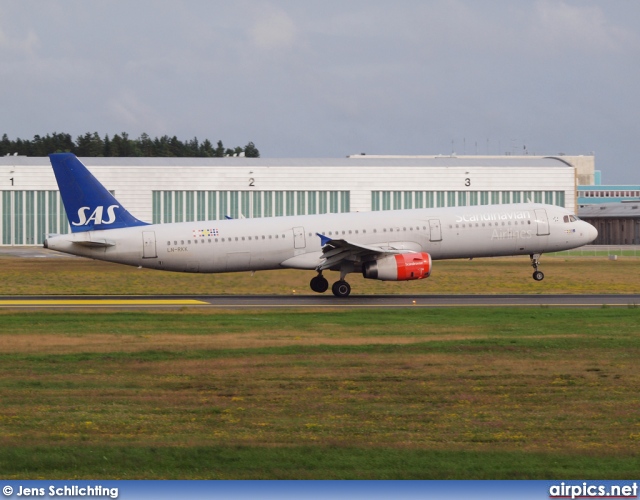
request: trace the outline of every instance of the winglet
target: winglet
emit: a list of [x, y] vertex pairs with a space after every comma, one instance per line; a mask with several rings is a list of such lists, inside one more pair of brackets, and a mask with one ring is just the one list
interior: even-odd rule
[[149, 225], [139, 220], [130, 214], [100, 182], [95, 178], [73, 153], [56, 153], [49, 155], [69, 222], [73, 233], [97, 230], [104, 230], [145, 225]]
[[321, 246], [325, 246], [326, 244], [332, 240], [332, 238], [326, 236], [319, 233], [315, 233], [320, 237], [321, 241]]

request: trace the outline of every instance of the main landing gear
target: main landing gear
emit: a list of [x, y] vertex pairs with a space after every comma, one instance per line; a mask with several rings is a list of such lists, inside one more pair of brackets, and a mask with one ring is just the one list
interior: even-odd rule
[[319, 293], [323, 293], [327, 290], [329, 285], [327, 279], [323, 277], [321, 271], [317, 276], [311, 279], [310, 284], [310, 288], [315, 292]]
[[533, 279], [537, 281], [542, 281], [544, 278], [544, 273], [538, 270], [539, 263], [539, 259], [541, 256], [541, 254], [532, 254], [530, 255], [531, 263], [532, 267], [534, 268]]
[[[322, 275], [321, 271], [317, 276], [311, 279], [310, 283], [310, 287], [313, 291], [318, 293], [322, 293], [326, 292], [329, 286], [327, 279]], [[349, 296], [351, 289], [349, 283], [345, 281], [343, 277], [341, 279], [335, 282], [332, 286], [332, 290], [333, 294], [337, 297], [345, 297]]]
[[346, 297], [350, 295], [351, 289], [349, 283], [342, 279], [337, 281], [333, 284], [332, 289], [333, 294], [337, 297]]

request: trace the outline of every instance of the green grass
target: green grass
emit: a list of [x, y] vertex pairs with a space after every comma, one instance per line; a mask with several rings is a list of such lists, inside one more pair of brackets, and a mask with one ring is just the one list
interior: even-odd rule
[[[209, 312], [195, 308], [176, 312], [166, 311], [144, 312], [93, 312], [88, 313], [40, 312], [36, 315], [19, 312], [0, 312], [0, 335], [15, 335], [37, 333], [76, 335], [113, 334], [127, 336], [137, 336], [152, 333], [167, 332], [186, 335], [210, 335], [262, 330], [272, 331], [276, 330], [297, 331], [330, 335], [333, 328], [359, 328], [359, 335], [415, 335], [428, 336], [430, 325], [439, 328], [475, 327], [496, 335], [548, 334], [551, 330], [569, 334], [581, 328], [615, 327], [614, 333], [634, 332], [640, 308], [604, 308], [600, 310], [563, 308], [533, 308], [470, 307], [467, 314], [457, 308], [435, 308], [428, 310], [417, 308], [333, 311], [300, 311], [296, 310], [249, 312]], [[87, 318], [96, 318], [96, 328], [88, 328]]]
[[640, 422], [637, 389], [640, 385], [639, 309], [445, 308], [389, 310], [228, 312], [189, 310], [178, 312], [0, 313], [0, 477], [11, 478], [302, 478], [405, 479], [628, 478], [639, 469]]
[[640, 250], [636, 247], [627, 248], [621, 247], [613, 247], [608, 249], [597, 249], [591, 248], [570, 250], [548, 254], [550, 256], [559, 257], [563, 256], [584, 257], [607, 257], [613, 255], [634, 258], [640, 257]]
[[[250, 273], [204, 274], [176, 273], [150, 270], [78, 258], [42, 259], [10, 258], [1, 258], [0, 275], [3, 295], [141, 295], [155, 294], [166, 295], [206, 295], [267, 294], [286, 295], [313, 294], [309, 287], [309, 280], [316, 274], [312, 271], [284, 270]], [[622, 257], [613, 262], [606, 257], [544, 256], [541, 260], [541, 270], [546, 274], [542, 283], [532, 280], [532, 269], [528, 257], [494, 258], [434, 262], [431, 276], [427, 279], [405, 282], [383, 282], [365, 279], [358, 273], [347, 275], [354, 294], [551, 294], [640, 293], [640, 280], [632, 278], [638, 275], [638, 258]], [[336, 272], [326, 272], [327, 279], [331, 282], [339, 278]]]
[[28, 479], [56, 477], [72, 478], [131, 479], [181, 479], [186, 477], [200, 479], [431, 479], [559, 479], [575, 478], [594, 479], [627, 479], [634, 476], [640, 467], [640, 458], [584, 456], [514, 452], [492, 452], [442, 451], [389, 448], [312, 447], [308, 446], [276, 447], [135, 447], [86, 446], [74, 447], [55, 446], [12, 449], [0, 449], [0, 468], [4, 478]]

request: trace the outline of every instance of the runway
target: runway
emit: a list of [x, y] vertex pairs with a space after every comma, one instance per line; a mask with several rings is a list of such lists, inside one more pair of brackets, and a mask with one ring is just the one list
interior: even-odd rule
[[620, 307], [640, 307], [640, 294], [632, 295], [372, 295], [354, 295], [347, 298], [337, 298], [331, 295], [285, 295], [185, 296], [9, 296], [0, 297], [0, 308], [37, 310], [56, 309], [136, 309], [141, 310], [191, 307], [199, 309], [244, 309], [251, 310], [285, 308], [297, 309], [306, 308], [346, 309], [351, 308], [392, 308], [415, 307], [429, 308], [444, 307], [601, 307], [605, 306]]

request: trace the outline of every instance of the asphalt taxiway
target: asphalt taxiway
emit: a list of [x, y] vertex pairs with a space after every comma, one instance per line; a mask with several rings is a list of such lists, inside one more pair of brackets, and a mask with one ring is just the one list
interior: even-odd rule
[[331, 295], [246, 295], [166, 296], [0, 296], [0, 309], [83, 309], [88, 308], [111, 309], [137, 309], [180, 308], [184, 307], [230, 309], [246, 309], [250, 310], [284, 308], [298, 309], [303, 308], [324, 308], [333, 309], [356, 308], [449, 307], [601, 307], [605, 306], [626, 307], [640, 307], [640, 293], [631, 295], [353, 295], [347, 298], [337, 298]]

